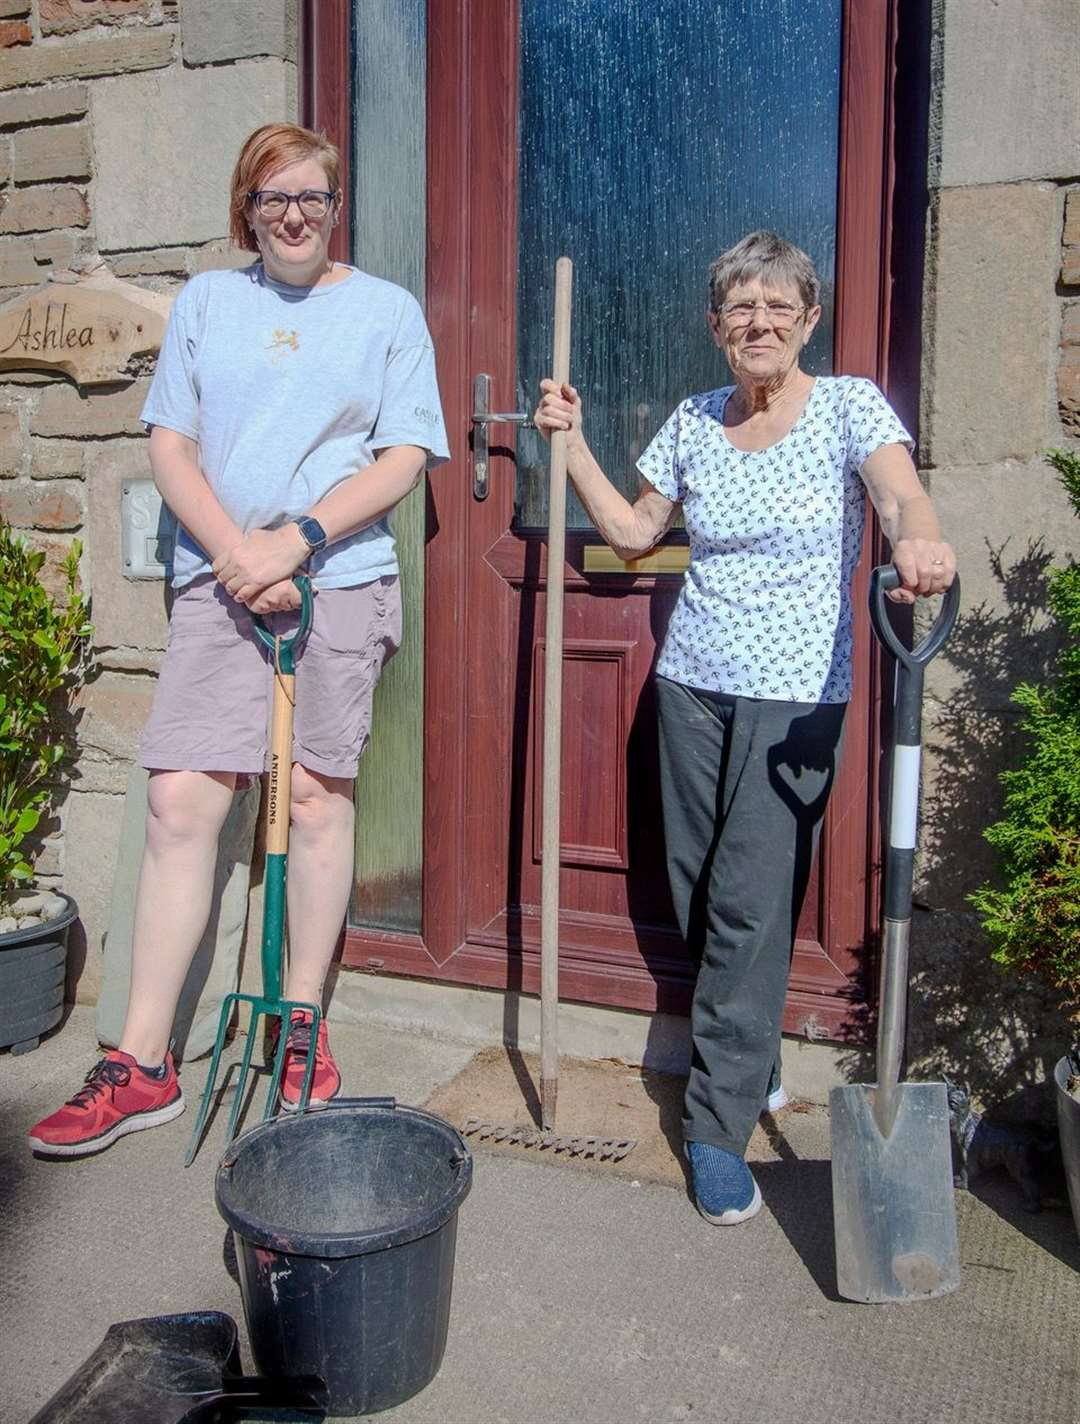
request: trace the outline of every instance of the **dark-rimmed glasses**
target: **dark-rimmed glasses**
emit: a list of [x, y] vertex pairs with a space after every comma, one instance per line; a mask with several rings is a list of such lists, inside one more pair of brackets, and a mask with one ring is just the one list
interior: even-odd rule
[[258, 214], [267, 219], [281, 218], [286, 214], [291, 203], [295, 202], [302, 216], [313, 219], [325, 218], [333, 203], [336, 194], [329, 191], [309, 189], [298, 193], [287, 193], [276, 190], [259, 190], [250, 192], [248, 196]]
[[789, 330], [793, 327], [799, 316], [806, 310], [805, 306], [779, 301], [764, 302], [737, 301], [721, 303], [719, 309], [731, 327], [735, 329], [749, 325], [754, 319], [759, 307], [764, 309], [772, 326], [778, 331]]

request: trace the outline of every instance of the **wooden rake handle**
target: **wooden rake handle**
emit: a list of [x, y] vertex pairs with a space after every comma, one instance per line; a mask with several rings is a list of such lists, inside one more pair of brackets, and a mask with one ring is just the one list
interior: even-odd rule
[[[567, 460], [565, 431], [554, 431], [550, 443], [548, 540], [544, 677], [541, 926], [541, 1116], [544, 1129], [554, 1128], [558, 1082], [558, 990], [563, 622]], [[556, 263], [552, 377], [561, 385], [569, 383], [569, 372], [573, 266], [569, 257], [560, 257]]]

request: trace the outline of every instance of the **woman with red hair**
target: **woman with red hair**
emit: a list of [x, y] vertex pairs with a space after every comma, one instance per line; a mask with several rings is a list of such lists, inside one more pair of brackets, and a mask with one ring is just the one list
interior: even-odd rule
[[[231, 180], [230, 231], [234, 243], [259, 255], [246, 269], [201, 273], [178, 293], [144, 412], [154, 481], [178, 523], [169, 642], [140, 750], [149, 778], [146, 842], [136, 900], [130, 997], [121, 1042], [95, 1065], [75, 1097], [29, 1132], [31, 1149], [50, 1156], [78, 1156], [101, 1150], [126, 1133], [165, 1123], [185, 1105], [169, 1048], [179, 994], [209, 917], [218, 839], [238, 781], [264, 770], [272, 667], [253, 634], [252, 615], [282, 615], [282, 630], [300, 601], [292, 576], [306, 571], [315, 594], [313, 620], [296, 686], [288, 897], [289, 953], [285, 998], [318, 1003], [347, 908], [353, 870], [354, 778], [369, 733], [372, 695], [382, 667], [399, 645], [401, 622], [396, 555], [387, 517], [430, 467], [448, 457], [430, 338], [420, 307], [407, 291], [330, 258], [329, 241], [341, 209], [338, 153], [322, 134], [277, 123], [259, 129], [245, 141]], [[281, 1091], [283, 1108], [296, 1108], [311, 1031], [309, 1014], [293, 1014]], [[322, 1022], [318, 1035], [311, 1105], [325, 1105], [341, 1082]]]

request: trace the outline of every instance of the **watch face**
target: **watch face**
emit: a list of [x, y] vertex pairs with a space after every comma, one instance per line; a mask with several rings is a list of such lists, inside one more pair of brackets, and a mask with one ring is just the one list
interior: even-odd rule
[[304, 517], [295, 521], [303, 538], [313, 550], [320, 550], [326, 543], [326, 535], [318, 521], [311, 517]]

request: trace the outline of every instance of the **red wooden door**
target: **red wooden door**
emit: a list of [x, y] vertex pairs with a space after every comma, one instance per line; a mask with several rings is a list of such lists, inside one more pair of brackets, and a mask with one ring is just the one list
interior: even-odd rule
[[[519, 7], [476, 0], [430, 0], [428, 11], [428, 316], [435, 341], [453, 460], [431, 478], [426, 566], [424, 863], [422, 934], [412, 936], [349, 928], [346, 963], [462, 983], [537, 990], [539, 950], [539, 778], [546, 567], [545, 530], [524, 518], [513, 425], [492, 425], [488, 496], [477, 498], [471, 437], [475, 377], [492, 376], [492, 409], [513, 410], [520, 378]], [[679, 1012], [686, 1009], [694, 973], [673, 923], [664, 870], [650, 670], [680, 583], [677, 573], [588, 570], [601, 541], [584, 529], [567, 539], [565, 624], [560, 986], [562, 996], [596, 1003]], [[786, 1030], [840, 1036], [850, 1027], [874, 909], [874, 671], [864, 619], [856, 641], [857, 695], [849, 714], [846, 747], [800, 929], [785, 1020]], [[842, 8], [836, 225], [836, 296], [831, 369], [880, 377], [886, 237], [884, 219], [889, 7], [883, 0], [850, 0]]]

